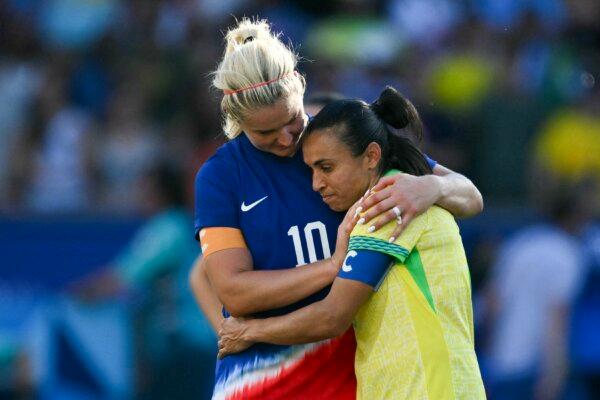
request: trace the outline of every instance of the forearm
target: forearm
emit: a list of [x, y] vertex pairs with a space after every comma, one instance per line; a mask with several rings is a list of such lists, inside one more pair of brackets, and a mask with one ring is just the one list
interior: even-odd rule
[[247, 320], [247, 329], [244, 335], [244, 339], [253, 342], [258, 342], [285, 345], [308, 343], [315, 342], [341, 335], [349, 326], [350, 322], [344, 321], [331, 310], [329, 308], [324, 301], [320, 301], [283, 316], [264, 319]]
[[473, 216], [481, 212], [483, 208], [483, 200], [479, 191], [476, 187], [469, 179], [462, 175], [454, 172], [451, 172], [444, 175], [432, 175], [433, 184], [439, 188], [439, 196], [436, 204], [451, 212], [455, 217], [462, 218]]
[[195, 298], [203, 313], [208, 320], [215, 332], [217, 333], [223, 319], [222, 310], [222, 305], [210, 283], [203, 264], [201, 255], [196, 261], [190, 273], [189, 279], [191, 288]]
[[335, 278], [335, 271], [329, 258], [306, 266], [277, 270], [256, 270], [240, 271], [229, 279], [226, 290], [222, 291], [223, 297], [221, 298], [227, 310], [234, 316], [246, 316], [257, 312], [279, 308], [292, 304], [305, 298], [331, 284]]

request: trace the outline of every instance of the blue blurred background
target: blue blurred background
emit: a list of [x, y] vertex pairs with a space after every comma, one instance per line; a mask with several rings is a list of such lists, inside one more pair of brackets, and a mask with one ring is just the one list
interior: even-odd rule
[[392, 84], [415, 102], [428, 128], [423, 148], [433, 159], [471, 178], [483, 194], [486, 206], [481, 216], [459, 222], [471, 266], [478, 355], [490, 399], [600, 399], [600, 85], [600, 2], [596, 0], [337, 0], [333, 1], [223, 0], [6, 0], [0, 3], [0, 338], [0, 398], [86, 399], [91, 398], [208, 398], [212, 384], [215, 337], [194, 303], [186, 277], [199, 251], [192, 232], [193, 177], [201, 164], [224, 140], [220, 130], [219, 93], [209, 88], [210, 76], [222, 53], [224, 29], [234, 23], [233, 15], [266, 17], [303, 58], [299, 68], [308, 78], [307, 100], [331, 92], [373, 101], [385, 84]]

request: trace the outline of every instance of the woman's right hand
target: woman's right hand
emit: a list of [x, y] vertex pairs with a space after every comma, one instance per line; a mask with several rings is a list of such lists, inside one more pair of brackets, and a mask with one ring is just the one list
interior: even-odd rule
[[335, 250], [331, 260], [337, 274], [342, 265], [347, 253], [350, 234], [355, 226], [361, 209], [359, 209], [360, 205], [360, 199], [348, 210], [343, 220], [338, 228]]
[[223, 320], [221, 324], [221, 327], [218, 333], [219, 337], [218, 346], [219, 347], [218, 358], [222, 358], [228, 355], [238, 353], [246, 349], [251, 346], [254, 342], [245, 339], [244, 335], [248, 328], [246, 319], [230, 317]]

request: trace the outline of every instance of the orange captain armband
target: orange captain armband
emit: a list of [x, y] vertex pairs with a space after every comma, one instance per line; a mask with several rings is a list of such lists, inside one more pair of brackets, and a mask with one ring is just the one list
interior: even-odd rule
[[200, 230], [199, 235], [203, 256], [206, 257], [215, 252], [222, 250], [234, 248], [247, 248], [242, 232], [238, 228], [222, 227], [209, 227]]

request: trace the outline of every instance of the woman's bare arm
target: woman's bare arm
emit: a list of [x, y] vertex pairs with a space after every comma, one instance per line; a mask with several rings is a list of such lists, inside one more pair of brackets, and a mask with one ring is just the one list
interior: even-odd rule
[[303, 266], [290, 268], [270, 270], [255, 270], [251, 254], [247, 248], [234, 248], [217, 251], [206, 256], [204, 261], [206, 273], [217, 296], [231, 315], [235, 317], [246, 316], [260, 311], [271, 310], [292, 304], [305, 298], [331, 284], [334, 280], [346, 254], [349, 236], [355, 224], [357, 203], [348, 210], [338, 229], [335, 251], [332, 257]]
[[434, 203], [450, 211], [456, 218], [467, 218], [479, 214], [483, 209], [483, 199], [481, 194], [475, 185], [468, 178], [441, 165], [437, 164], [433, 169], [434, 175], [438, 179], [438, 183], [440, 190], [440, 195]]
[[[233, 315], [239, 316], [287, 305], [306, 297], [331, 283], [336, 275], [332, 265], [330, 273], [326, 272], [328, 267], [323, 260], [319, 265], [312, 265], [310, 270], [306, 268], [299, 274], [294, 275], [293, 270], [287, 271], [267, 271], [266, 275], [258, 271], [248, 271], [257, 273], [246, 275], [235, 274], [229, 277], [230, 281], [223, 285], [222, 295], [226, 300], [226, 309]], [[196, 261], [190, 275], [190, 284], [197, 302], [216, 333], [220, 328], [223, 319], [222, 310], [223, 305], [211, 284], [206, 271], [207, 266], [205, 260], [200, 256]], [[218, 277], [213, 278], [220, 282], [223, 279], [227, 279], [228, 271], [221, 271]], [[229, 292], [243, 291], [247, 294], [229, 296]], [[251, 291], [239, 289], [247, 284], [255, 288]], [[260, 299], [255, 297], [256, 292], [262, 292]], [[220, 263], [223, 259], [219, 257], [213, 262]], [[261, 285], [262, 280], [266, 279], [265, 285]], [[248, 281], [239, 283], [240, 279]]]
[[195, 298], [198, 304], [214, 330], [216, 334], [220, 328], [223, 318], [222, 309], [222, 305], [210, 283], [210, 282], [206, 273], [203, 257], [200, 255], [196, 260], [189, 276], [189, 283]]
[[272, 270], [254, 270], [251, 256], [248, 249], [236, 248], [218, 251], [208, 256], [205, 261], [207, 276], [218, 298], [224, 305], [226, 310], [233, 316], [245, 316], [261, 311], [269, 310], [295, 303], [322, 289], [332, 283], [337, 273], [337, 267], [328, 259], [300, 267]]
[[224, 319], [220, 332], [219, 351], [220, 357], [243, 350], [257, 342], [287, 345], [305, 343], [310, 343], [338, 336], [344, 333], [349, 327], [357, 311], [373, 292], [372, 287], [361, 282], [347, 279], [337, 278], [334, 283], [330, 292], [326, 298], [295, 311], [286, 315], [264, 319], [252, 319], [248, 320], [233, 318]]
[[371, 193], [363, 199], [362, 208], [368, 211], [363, 215], [365, 224], [371, 224], [375, 231], [398, 217], [392, 208], [397, 207], [401, 214], [401, 221], [391, 236], [397, 238], [408, 224], [416, 217], [433, 205], [436, 204], [446, 209], [456, 217], [461, 218], [473, 216], [481, 212], [483, 208], [483, 200], [479, 191], [471, 181], [466, 177], [438, 164], [433, 170], [434, 174], [430, 175], [416, 176], [402, 173], [383, 178], [372, 188]]

